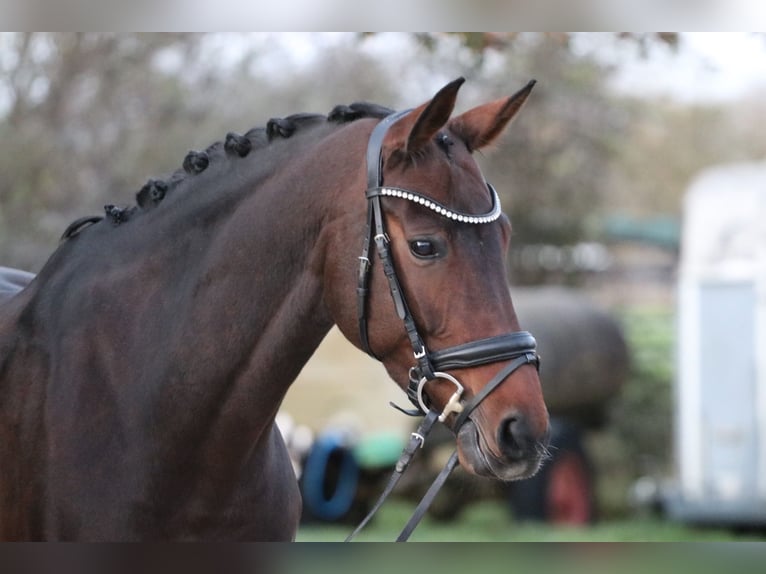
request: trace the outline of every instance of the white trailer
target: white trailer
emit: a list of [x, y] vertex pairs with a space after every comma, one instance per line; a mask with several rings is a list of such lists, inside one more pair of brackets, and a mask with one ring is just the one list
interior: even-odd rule
[[670, 515], [687, 522], [741, 525], [766, 525], [766, 163], [720, 166], [704, 172], [691, 184], [685, 199], [679, 275], [676, 404], [677, 419], [675, 440], [677, 468], [677, 480], [667, 502]]

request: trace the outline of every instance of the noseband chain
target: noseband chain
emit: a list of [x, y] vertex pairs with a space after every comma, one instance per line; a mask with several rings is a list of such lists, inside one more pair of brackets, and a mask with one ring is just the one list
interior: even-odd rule
[[[499, 197], [493, 187], [487, 183], [492, 206], [489, 212], [476, 215], [453, 210], [421, 194], [397, 187], [383, 186], [382, 167], [382, 145], [388, 129], [411, 110], [404, 110], [387, 116], [372, 130], [366, 154], [368, 180], [366, 196], [368, 201], [366, 232], [359, 267], [357, 291], [357, 305], [360, 341], [363, 348], [372, 357], [379, 359], [371, 349], [368, 336], [367, 302], [371, 267], [370, 252], [374, 243], [383, 268], [398, 317], [402, 320], [411, 344], [416, 365], [411, 368], [407, 396], [418, 410], [402, 411], [415, 416], [426, 415], [417, 430], [412, 434], [383, 493], [367, 516], [345, 541], [350, 541], [366, 524], [391, 492], [418, 449], [422, 447], [426, 436], [436, 421], [445, 422], [450, 414], [457, 414], [451, 430], [456, 433], [479, 404], [512, 373], [525, 364], [532, 364], [540, 368], [534, 336], [525, 331], [500, 335], [467, 343], [436, 351], [428, 351], [408, 306], [395, 269], [381, 204], [381, 197], [399, 198], [416, 203], [446, 218], [460, 223], [479, 225], [495, 222], [502, 213]], [[466, 403], [461, 402], [464, 387], [456, 378], [444, 371], [471, 367], [508, 360], [512, 361], [499, 371], [481, 391]], [[446, 478], [458, 463], [456, 451], [419, 504], [397, 541], [405, 541], [417, 525]], [[438, 379], [450, 382], [455, 386], [455, 390], [441, 414], [429, 408], [424, 394], [425, 384]]]

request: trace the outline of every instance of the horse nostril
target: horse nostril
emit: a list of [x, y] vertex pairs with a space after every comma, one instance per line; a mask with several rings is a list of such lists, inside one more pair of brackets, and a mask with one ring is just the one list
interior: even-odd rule
[[533, 447], [535, 442], [532, 436], [530, 428], [524, 416], [517, 413], [505, 419], [501, 424], [498, 434], [498, 444], [502, 452], [511, 459], [518, 459], [525, 458]]

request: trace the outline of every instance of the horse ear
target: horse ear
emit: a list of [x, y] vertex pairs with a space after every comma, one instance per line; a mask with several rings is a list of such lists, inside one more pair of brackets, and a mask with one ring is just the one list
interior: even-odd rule
[[430, 142], [435, 135], [447, 122], [454, 108], [458, 91], [465, 79], [461, 77], [441, 88], [431, 100], [418, 107], [394, 124], [389, 133], [394, 147], [401, 149], [408, 153], [417, 152]]
[[510, 97], [494, 101], [472, 109], [451, 120], [448, 127], [463, 139], [470, 151], [483, 148], [491, 143], [498, 137], [525, 102], [536, 82], [532, 79], [526, 86]]

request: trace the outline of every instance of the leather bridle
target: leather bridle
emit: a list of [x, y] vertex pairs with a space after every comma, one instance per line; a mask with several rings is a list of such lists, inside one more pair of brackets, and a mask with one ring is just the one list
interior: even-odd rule
[[[501, 213], [498, 197], [491, 185], [487, 184], [493, 204], [489, 213], [473, 215], [451, 210], [419, 193], [403, 189], [383, 186], [381, 147], [388, 129], [410, 110], [390, 114], [375, 127], [369, 139], [366, 156], [368, 177], [368, 188], [366, 194], [368, 205], [366, 236], [360, 261], [357, 300], [360, 341], [364, 350], [373, 357], [378, 358], [369, 345], [367, 307], [370, 273], [372, 265], [369, 254], [374, 243], [383, 268], [398, 317], [402, 320], [411, 345], [416, 364], [411, 370], [407, 393], [410, 400], [423, 415], [429, 412], [422, 395], [425, 383], [437, 379], [451, 380], [462, 395], [462, 387], [451, 376], [445, 377], [445, 371], [472, 367], [512, 359], [515, 369], [524, 364], [539, 364], [534, 336], [525, 331], [504, 334], [466, 343], [437, 351], [429, 351], [411, 313], [395, 269], [381, 203], [382, 195], [413, 201], [438, 212], [443, 216], [468, 224], [486, 224], [497, 220]], [[460, 418], [462, 424], [469, 413], [463, 407]], [[484, 388], [480, 394], [484, 398], [493, 388]], [[457, 431], [461, 425], [455, 424], [452, 430]]]
[[[417, 409], [402, 412], [416, 416], [425, 415], [418, 429], [413, 433], [398, 462], [387, 487], [369, 514], [349, 537], [347, 542], [360, 531], [390, 493], [435, 422], [444, 422], [453, 412], [457, 415], [450, 428], [456, 433], [479, 404], [512, 373], [525, 364], [532, 364], [539, 369], [539, 358], [534, 337], [526, 331], [503, 334], [435, 351], [428, 349], [411, 313], [396, 272], [381, 203], [381, 197], [391, 197], [414, 202], [445, 217], [467, 225], [489, 224], [497, 220], [502, 214], [498, 195], [488, 182], [487, 186], [493, 207], [488, 213], [476, 215], [453, 210], [419, 193], [401, 188], [384, 186], [382, 170], [382, 145], [389, 127], [411, 110], [405, 110], [388, 115], [373, 129], [368, 144], [366, 155], [368, 181], [366, 195], [368, 203], [366, 235], [360, 260], [357, 293], [357, 303], [360, 341], [364, 350], [373, 357], [378, 358], [370, 347], [367, 311], [371, 267], [370, 252], [374, 244], [383, 268], [398, 317], [402, 320], [411, 345], [416, 364], [410, 370], [407, 396]], [[449, 371], [493, 363], [510, 360], [482, 390], [467, 402], [462, 400], [464, 387]], [[404, 541], [414, 529], [446, 478], [458, 462], [456, 451], [421, 502], [397, 541]], [[440, 414], [432, 410], [425, 395], [425, 384], [437, 380], [448, 380], [456, 389]]]

